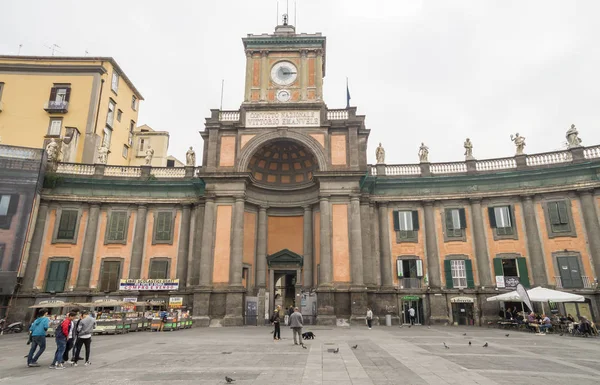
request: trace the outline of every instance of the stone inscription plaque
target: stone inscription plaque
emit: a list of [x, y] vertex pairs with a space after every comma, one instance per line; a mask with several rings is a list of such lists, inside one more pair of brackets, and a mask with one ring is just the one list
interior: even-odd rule
[[320, 126], [320, 110], [308, 111], [290, 110], [288, 111], [249, 111], [246, 113], [245, 124], [246, 127], [316, 127]]

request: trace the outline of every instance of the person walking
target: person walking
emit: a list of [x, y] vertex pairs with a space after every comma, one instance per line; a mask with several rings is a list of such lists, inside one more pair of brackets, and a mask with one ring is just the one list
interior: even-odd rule
[[[77, 324], [78, 324], [80, 320], [75, 321], [74, 319], [73, 322], [73, 326], [72, 324], [69, 330], [69, 334], [67, 339], [67, 343], [65, 349], [62, 359], [63, 363], [65, 362], [69, 362], [69, 352], [73, 349], [77, 335], [76, 336], [77, 330]], [[71, 312], [76, 314], [76, 317], [79, 313], [79, 309], [75, 309], [71, 310]], [[72, 359], [76, 358], [73, 355]]]
[[72, 365], [77, 366], [78, 362], [81, 358], [80, 357], [82, 346], [86, 345], [85, 346], [85, 366], [91, 365], [90, 357], [91, 349], [91, 343], [93, 331], [96, 321], [92, 315], [90, 315], [89, 311], [85, 310], [82, 313], [82, 317], [78, 323], [77, 328], [77, 338], [74, 351], [74, 359]]
[[371, 330], [372, 326], [373, 313], [371, 309], [371, 308], [368, 307], [367, 310], [366, 319], [369, 330]]
[[57, 327], [55, 331], [55, 339], [57, 347], [53, 361], [49, 368], [52, 369], [64, 369], [63, 359], [63, 355], [67, 344], [67, 339], [69, 335], [70, 329], [73, 325], [73, 320], [77, 314], [74, 312], [69, 312], [66, 317]]
[[[302, 336], [303, 318], [300, 312], [298, 307], [295, 307], [293, 312], [290, 316], [289, 325], [293, 332], [294, 345], [303, 345]], [[299, 344], [296, 340], [296, 336], [298, 336]]]
[[271, 322], [274, 326], [274, 328], [273, 337], [275, 341], [280, 340], [280, 314], [279, 314], [281, 307], [278, 305], [274, 311], [272, 316], [271, 318]]
[[414, 325], [415, 317], [415, 310], [411, 305], [410, 308], [408, 310], [410, 322], [410, 325]]
[[[46, 333], [49, 326], [48, 309], [43, 308], [38, 311], [38, 317], [32, 324], [29, 329], [31, 333], [31, 347], [27, 359], [27, 363], [28, 367], [37, 367], [41, 366], [37, 362], [39, 358], [45, 350], [46, 346]], [[35, 351], [39, 346], [39, 350], [36, 354]]]

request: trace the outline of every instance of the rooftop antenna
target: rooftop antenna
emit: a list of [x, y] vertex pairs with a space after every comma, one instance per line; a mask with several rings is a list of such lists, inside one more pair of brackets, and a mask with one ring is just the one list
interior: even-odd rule
[[288, 25], [288, 14], [286, 13], [284, 14], [283, 15], [283, 25], [286, 26]]
[[62, 51], [60, 51], [55, 48], [62, 48], [56, 44], [52, 44], [51, 46], [47, 46], [45, 47], [51, 50], [51, 55], [54, 56], [55, 52], [55, 51], [60, 53]]
[[85, 55], [86, 57], [89, 53], [86, 49], [85, 51]]
[[21, 49], [23, 45], [24, 44], [19, 44], [18, 55], [20, 55]]
[[297, 14], [297, 6], [296, 8], [297, 3], [298, 2], [294, 1], [294, 25], [296, 28], [297, 31], [297, 24], [296, 20]]
[[276, 21], [276, 25], [280, 24], [279, 23], [279, 1], [277, 1], [277, 8]]

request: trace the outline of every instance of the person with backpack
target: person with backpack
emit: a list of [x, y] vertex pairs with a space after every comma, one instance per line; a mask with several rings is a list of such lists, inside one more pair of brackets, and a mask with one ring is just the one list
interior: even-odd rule
[[[73, 348], [75, 344], [75, 341], [77, 337], [76, 333], [77, 331], [76, 327], [79, 321], [78, 319], [77, 321], [73, 321], [74, 324], [70, 327], [69, 332], [69, 334], [67, 338], [67, 342], [64, 353], [63, 354], [63, 362], [69, 362], [69, 353]], [[76, 317], [78, 313], [79, 315], [79, 309], [75, 308], [70, 311], [76, 314]], [[75, 359], [74, 355], [72, 358]]]
[[158, 331], [160, 332], [164, 331], [165, 324], [168, 322], [168, 313], [165, 311], [161, 311], [159, 317], [160, 315], [160, 319], [161, 319]]
[[65, 351], [70, 330], [73, 325], [73, 320], [77, 314], [74, 312], [69, 312], [65, 318], [57, 327], [55, 331], [55, 340], [57, 347], [53, 361], [49, 368], [52, 369], [64, 369], [63, 355]]
[[77, 338], [74, 351], [74, 359], [72, 363], [73, 366], [77, 366], [77, 362], [81, 359], [80, 355], [82, 347], [85, 345], [85, 366], [91, 365], [90, 357], [91, 349], [91, 342], [92, 338], [93, 330], [95, 326], [96, 322], [92, 315], [90, 315], [89, 311], [85, 310], [82, 313], [80, 321], [77, 324]]
[[272, 315], [270, 321], [274, 326], [273, 339], [276, 341], [280, 340], [280, 316], [279, 312], [281, 308], [279, 305], [278, 305]]
[[[32, 324], [29, 329], [31, 334], [31, 347], [27, 359], [27, 363], [28, 367], [37, 367], [41, 366], [37, 362], [39, 358], [45, 350], [46, 346], [46, 333], [49, 326], [48, 309], [43, 308], [38, 311], [38, 317]], [[35, 351], [39, 346], [39, 350], [36, 354]]]

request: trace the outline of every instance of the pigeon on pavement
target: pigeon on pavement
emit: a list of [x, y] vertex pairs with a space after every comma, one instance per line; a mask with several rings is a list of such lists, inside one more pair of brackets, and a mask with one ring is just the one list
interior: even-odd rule
[[469, 344], [470, 347], [472, 344], [470, 340], [468, 344]]
[[449, 349], [449, 347], [445, 344], [447, 343], [443, 342], [443, 346], [447, 349]]
[[488, 347], [488, 343], [486, 342], [483, 346], [484, 348]]
[[235, 380], [227, 376], [225, 376], [225, 379], [227, 383], [231, 383], [235, 381]]
[[307, 349], [307, 347], [303, 344], [302, 343], [302, 348], [305, 349]]
[[352, 349], [357, 349], [358, 348], [358, 344], [353, 346], [352, 345]]
[[509, 334], [504, 335], [507, 337], [509, 337]]
[[333, 349], [333, 353], [336, 353], [336, 355], [339, 351], [339, 347], [337, 348], [334, 350]]
[[463, 336], [466, 336], [467, 334], [468, 333], [463, 333]]
[[565, 333], [560, 333], [559, 336], [563, 336], [564, 334]]

